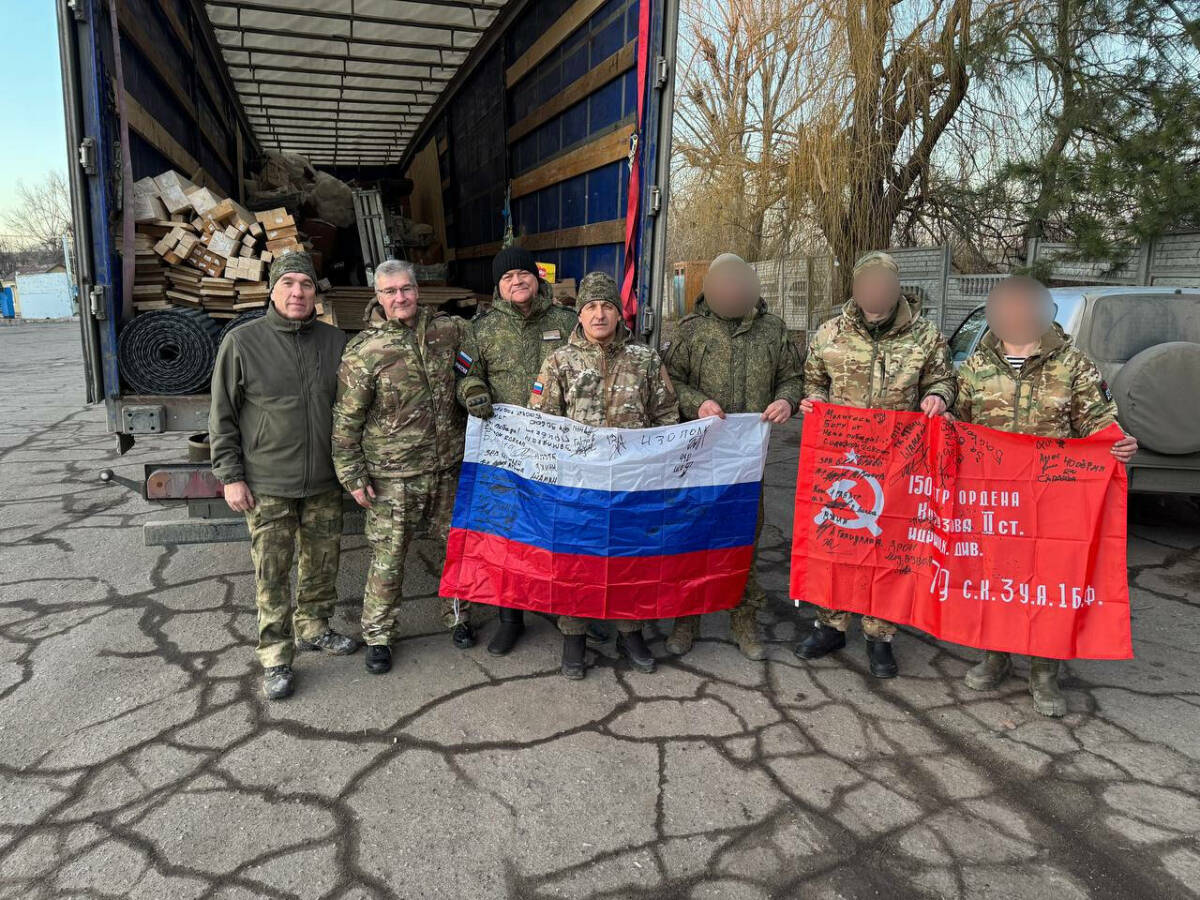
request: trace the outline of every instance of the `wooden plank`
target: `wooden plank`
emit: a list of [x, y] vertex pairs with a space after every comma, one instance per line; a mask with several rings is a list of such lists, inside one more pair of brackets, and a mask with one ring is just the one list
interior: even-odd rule
[[546, 250], [624, 242], [626, 220], [618, 219], [546, 232], [524, 235], [518, 241], [520, 246], [533, 252]]
[[511, 87], [531, 70], [604, 4], [605, 0], [578, 0], [547, 29], [537, 41], [508, 68], [505, 73], [506, 87]]
[[621, 128], [552, 160], [527, 173], [513, 179], [511, 183], [511, 195], [514, 199], [628, 156], [630, 138], [635, 126], [629, 125]]
[[450, 259], [468, 259], [495, 256], [502, 247], [502, 243], [498, 241], [494, 242], [455, 249], [447, 254]]
[[150, 63], [163, 82], [192, 121], [196, 121], [196, 108], [190, 97], [176, 81], [158, 46], [146, 31], [142, 24], [125, 4], [117, 4], [120, 29]]
[[149, 62], [181, 108], [185, 111], [207, 145], [226, 167], [232, 168], [232, 164], [226, 152], [205, 132], [198, 128], [198, 119], [196, 107], [191, 98], [176, 81], [158, 46], [127, 6], [118, 3], [118, 19], [121, 30]]
[[411, 219], [428, 224], [433, 228], [434, 238], [440, 247], [444, 248], [447, 242], [444, 209], [444, 198], [439, 169], [439, 162], [435, 142], [431, 140], [415, 155], [405, 175], [414, 184], [410, 197]]
[[168, 21], [174, 34], [180, 42], [189, 58], [190, 58], [193, 47], [191, 38], [186, 28], [174, 9], [172, 3], [167, 2], [159, 4], [161, 9]]
[[553, 117], [558, 115], [596, 90], [633, 67], [635, 60], [636, 41], [631, 41], [614, 54], [607, 58], [586, 74], [555, 95], [552, 99], [534, 109], [508, 130], [508, 143], [511, 144]]
[[129, 126], [167, 158], [179, 169], [190, 174], [191, 180], [202, 186], [224, 193], [216, 181], [183, 146], [178, 143], [137, 101], [127, 90], [124, 95]]

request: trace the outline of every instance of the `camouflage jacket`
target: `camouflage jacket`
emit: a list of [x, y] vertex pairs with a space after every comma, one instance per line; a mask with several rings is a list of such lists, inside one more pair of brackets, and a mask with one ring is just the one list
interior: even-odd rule
[[421, 308], [415, 328], [396, 320], [383, 322], [363, 331], [347, 344], [338, 373], [338, 390], [333, 412], [332, 451], [337, 478], [349, 491], [364, 486], [364, 479], [407, 477], [440, 471], [458, 463], [463, 456], [465, 421], [461, 408], [454, 401], [455, 384], [454, 363], [465, 321]]
[[1098, 368], [1064, 333], [1057, 324], [1042, 337], [1038, 350], [1026, 359], [1018, 373], [1005, 358], [999, 339], [989, 333], [958, 371], [959, 390], [954, 412], [959, 419], [1004, 431], [1059, 438], [1086, 437], [1116, 421], [1117, 409]]
[[684, 419], [697, 419], [699, 406], [708, 399], [714, 400], [728, 413], [762, 412], [774, 400], [784, 399], [790, 402], [794, 411], [802, 396], [802, 378], [798, 355], [783, 320], [767, 312], [765, 302], [760, 299], [755, 308], [740, 320], [723, 319], [709, 309], [702, 296], [697, 300], [696, 312], [680, 321], [675, 337], [665, 350], [665, 362], [679, 396], [680, 407]]
[[873, 337], [860, 310], [853, 300], [847, 301], [840, 316], [821, 325], [812, 337], [804, 367], [806, 397], [854, 407], [907, 411], [917, 410], [925, 395], [939, 395], [950, 408], [956, 396], [956, 384], [947, 344], [935, 325], [920, 316], [920, 300], [907, 296], [902, 298], [890, 327]]
[[494, 293], [491, 310], [472, 320], [465, 334], [458, 363], [459, 379], [456, 397], [465, 405], [468, 396], [482, 389], [489, 392], [492, 402], [527, 406], [533, 383], [543, 362], [550, 352], [565, 344], [577, 321], [577, 314], [572, 310], [553, 304], [550, 285], [543, 282], [528, 317], [524, 317], [511, 303], [500, 298], [498, 290]]
[[642, 428], [679, 423], [680, 419], [677, 397], [660, 357], [654, 349], [628, 340], [622, 329], [611, 344], [603, 346], [589, 342], [578, 325], [572, 332], [568, 344], [556, 350], [546, 358], [529, 399], [529, 407], [553, 415], [564, 416], [588, 425], [628, 428]]

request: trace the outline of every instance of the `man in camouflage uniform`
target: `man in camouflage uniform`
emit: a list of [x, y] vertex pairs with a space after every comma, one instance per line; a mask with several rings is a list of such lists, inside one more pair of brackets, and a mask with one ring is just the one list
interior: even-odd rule
[[[683, 420], [738, 413], [761, 413], [763, 420], [782, 425], [795, 413], [803, 393], [799, 359], [783, 319], [769, 313], [761, 296], [757, 273], [738, 256], [723, 253], [711, 263], [693, 313], [680, 321], [675, 337], [665, 349], [665, 363], [679, 396]], [[765, 650], [758, 636], [757, 615], [765, 600], [752, 562], [743, 600], [730, 614], [731, 633], [744, 656], [755, 661], [765, 658]], [[691, 649], [700, 624], [700, 616], [678, 617], [666, 642], [667, 650], [680, 656]], [[763, 502], [761, 493], [755, 544], [763, 525]]]
[[[531, 253], [518, 247], [502, 249], [493, 262], [494, 295], [491, 310], [471, 321], [466, 331], [456, 365], [460, 376], [457, 392], [458, 399], [470, 414], [486, 418], [491, 416], [493, 402], [526, 407], [533, 383], [541, 365], [550, 352], [565, 344], [578, 319], [574, 312], [552, 303], [552, 288], [538, 276], [536, 264]], [[522, 610], [501, 607], [499, 611], [500, 624], [487, 649], [493, 655], [506, 655], [514, 646], [525, 628]]]
[[[263, 690], [272, 701], [290, 696], [294, 689], [293, 650], [319, 650], [339, 656], [355, 652], [359, 642], [328, 627], [334, 611], [342, 529], [342, 494], [330, 458], [331, 409], [336, 388], [336, 366], [346, 340], [343, 331], [315, 320], [316, 274], [308, 254], [290, 252], [273, 261], [269, 275], [271, 303], [265, 316], [228, 334], [219, 349], [212, 380], [209, 428], [213, 472], [224, 485], [224, 498], [231, 509], [246, 514], [255, 574], [259, 637], [257, 655], [264, 669]], [[292, 611], [290, 574], [298, 543], [299, 553], [296, 603]]]
[[[1054, 305], [1050, 294], [1038, 280], [1016, 275], [999, 282], [988, 295], [986, 310], [989, 331], [958, 372], [958, 393], [953, 415], [958, 419], [1004, 431], [1056, 438], [1084, 438], [1116, 422], [1117, 408], [1098, 369], [1053, 320]], [[1067, 706], [1058, 686], [1059, 660], [1033, 657], [1030, 666], [1029, 685], [1036, 711], [1045, 716], [1063, 716]], [[969, 688], [982, 691], [996, 689], [1011, 672], [1010, 654], [986, 650], [982, 661], [968, 672], [964, 681]], [[1112, 455], [1127, 463], [1137, 449], [1136, 439], [1128, 435], [1113, 444]]]
[[[821, 325], [812, 338], [804, 368], [806, 398], [801, 402], [801, 411], [808, 413], [816, 401], [862, 408], [910, 411], [920, 410], [931, 416], [943, 414], [955, 400], [956, 385], [947, 345], [936, 326], [920, 316], [920, 300], [901, 294], [897, 264], [889, 254], [874, 251], [861, 258], [853, 268], [852, 296], [838, 317]], [[794, 649], [802, 659], [816, 659], [844, 646], [851, 615], [835, 608], [819, 607], [813, 631]], [[871, 674], [884, 679], [899, 674], [891, 647], [896, 625], [865, 615], [862, 622]]]
[[[362, 629], [368, 648], [365, 668], [376, 675], [389, 671], [407, 552], [414, 534], [426, 527], [444, 555], [464, 445], [464, 419], [455, 399], [455, 359], [461, 339], [463, 321], [422, 307], [412, 264], [388, 259], [375, 272], [375, 292], [387, 320], [365, 330], [348, 343], [338, 371], [338, 393], [333, 415], [333, 463], [339, 480], [366, 511], [366, 538], [373, 552], [363, 600]], [[461, 649], [475, 645], [465, 603], [453, 598], [441, 598], [442, 623], [452, 631], [453, 644]]]
[[[679, 423], [678, 400], [666, 370], [655, 349], [631, 341], [623, 322], [617, 283], [605, 273], [593, 272], [583, 277], [578, 290], [579, 324], [572, 330], [568, 344], [548, 355], [531, 390], [529, 408], [599, 427], [644, 428]], [[562, 674], [572, 680], [584, 677], [584, 654], [588, 620], [576, 616], [559, 616], [559, 627], [564, 637]], [[643, 621], [620, 619], [616, 621], [618, 644], [638, 670], [653, 673], [656, 663], [642, 636]]]

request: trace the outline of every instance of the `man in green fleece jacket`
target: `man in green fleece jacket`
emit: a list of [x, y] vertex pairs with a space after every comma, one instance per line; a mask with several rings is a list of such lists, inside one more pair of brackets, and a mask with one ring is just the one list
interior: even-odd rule
[[[315, 320], [316, 274], [309, 255], [294, 251], [273, 261], [269, 276], [271, 302], [266, 315], [229, 333], [219, 349], [212, 381], [209, 432], [213, 473], [224, 485], [224, 498], [231, 509], [246, 514], [255, 572], [259, 638], [257, 656], [264, 669], [264, 693], [273, 700], [290, 696], [294, 685], [291, 665], [295, 648], [344, 655], [355, 652], [359, 642], [328, 627], [334, 610], [342, 528], [342, 492], [331, 461], [332, 408], [337, 388], [337, 371], [346, 339], [343, 331]], [[290, 574], [297, 541], [299, 546], [297, 599], [292, 612]]]

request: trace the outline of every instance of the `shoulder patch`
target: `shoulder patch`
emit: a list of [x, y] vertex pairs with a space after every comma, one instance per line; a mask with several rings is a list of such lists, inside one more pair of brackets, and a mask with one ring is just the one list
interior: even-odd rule
[[1103, 398], [1108, 402], [1113, 402], [1113, 396], [1106, 380], [1102, 379], [1099, 380], [1098, 385], [1099, 391]]

